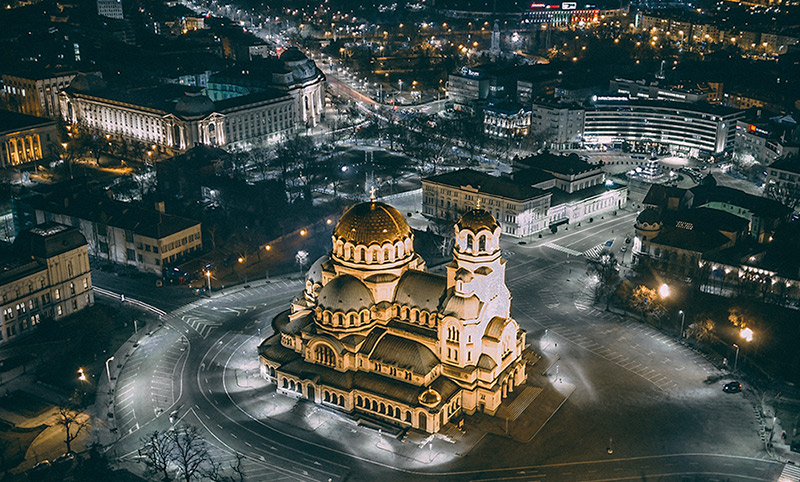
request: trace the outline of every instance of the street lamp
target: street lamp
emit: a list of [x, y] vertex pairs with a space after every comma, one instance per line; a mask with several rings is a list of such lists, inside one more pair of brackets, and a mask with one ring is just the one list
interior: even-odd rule
[[207, 279], [207, 287], [208, 291], [211, 291], [211, 280], [210, 282], [211, 276], [211, 272], [210, 270], [206, 270], [205, 273], [205, 275]]
[[81, 381], [86, 381], [87, 379], [83, 368], [79, 368], [77, 374], [78, 372], [79, 376], [78, 379]]
[[666, 298], [670, 296], [670, 290], [669, 286], [665, 283], [663, 283], [659, 288], [658, 292], [662, 299]]
[[738, 363], [739, 349], [739, 345], [735, 344], [732, 345], [736, 348], [735, 362], [734, 365], [734, 370], [732, 371], [736, 372], [737, 370]]
[[740, 330], [739, 336], [748, 342], [752, 342], [754, 333], [750, 328], [742, 328], [744, 329]]
[[110, 361], [114, 360], [115, 357], [113, 355], [106, 360], [105, 365], [106, 367], [109, 384], [110, 385], [111, 384], [111, 380], [109, 364]]
[[679, 314], [681, 317], [681, 322], [680, 337], [683, 338], [684, 336], [684, 329], [685, 313], [683, 310], [679, 310]]

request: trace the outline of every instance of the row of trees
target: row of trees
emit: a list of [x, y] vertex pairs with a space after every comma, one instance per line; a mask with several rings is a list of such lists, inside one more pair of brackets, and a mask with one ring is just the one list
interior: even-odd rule
[[234, 461], [225, 466], [214, 458], [209, 450], [209, 446], [196, 427], [189, 425], [185, 425], [164, 431], [153, 431], [141, 439], [142, 446], [139, 451], [140, 459], [154, 479], [165, 482], [174, 480], [173, 476], [185, 482], [200, 480], [214, 482], [245, 482], [245, 477], [243, 465], [244, 455], [236, 451]]

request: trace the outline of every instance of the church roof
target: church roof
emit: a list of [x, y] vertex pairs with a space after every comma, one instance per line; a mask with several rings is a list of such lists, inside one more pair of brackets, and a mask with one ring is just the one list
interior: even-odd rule
[[442, 314], [455, 316], [457, 318], [463, 320], [472, 320], [477, 319], [483, 304], [479, 298], [473, 294], [468, 297], [464, 297], [459, 295], [452, 291], [448, 296], [443, 305]]
[[430, 372], [438, 363], [438, 359], [434, 353], [424, 345], [409, 339], [387, 334], [378, 343], [370, 356], [370, 360], [385, 363], [399, 368], [408, 369], [419, 375], [424, 375]]
[[367, 309], [374, 303], [374, 299], [370, 290], [357, 278], [351, 275], [345, 274], [341, 274], [322, 287], [318, 297], [318, 303], [320, 307], [336, 312], [341, 312], [360, 311], [363, 309]]
[[488, 324], [484, 334], [484, 338], [488, 338], [494, 341], [500, 341], [503, 331], [508, 323], [508, 319], [500, 317], [494, 317]]
[[477, 233], [482, 230], [487, 230], [491, 232], [500, 227], [499, 224], [493, 215], [481, 209], [472, 209], [464, 214], [458, 222], [456, 226], [460, 229], [468, 229], [474, 233]]
[[477, 365], [477, 367], [487, 371], [493, 370], [497, 365], [497, 364], [491, 356], [483, 352], [479, 358]]
[[402, 276], [395, 290], [394, 301], [402, 305], [407, 305], [431, 312], [437, 311], [441, 301], [446, 291], [447, 285], [447, 281], [445, 277], [421, 271], [413, 270], [408, 270]]
[[387, 204], [373, 201], [357, 204], [346, 211], [337, 224], [333, 232], [333, 236], [347, 242], [357, 245], [369, 246], [374, 244], [381, 245], [388, 243], [394, 244], [399, 241], [404, 241], [412, 236], [412, 231], [402, 214], [395, 208]]

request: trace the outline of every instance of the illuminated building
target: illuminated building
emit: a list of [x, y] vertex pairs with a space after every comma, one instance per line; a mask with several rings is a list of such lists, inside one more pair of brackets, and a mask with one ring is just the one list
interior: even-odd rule
[[288, 94], [275, 91], [262, 92], [214, 102], [197, 91], [173, 84], [144, 89], [123, 91], [109, 89], [95, 81], [77, 78], [69, 88], [61, 93], [62, 109], [65, 120], [70, 124], [76, 124], [92, 132], [180, 150], [184, 150], [199, 145], [242, 148], [269, 144], [294, 133], [296, 120], [293, 99]]
[[2, 324], [0, 328], [0, 345], [32, 332], [43, 320], [63, 318], [93, 304], [92, 282], [86, 240], [78, 229], [53, 223], [45, 223], [20, 233], [11, 247], [0, 250], [0, 291], [2, 295]]
[[531, 113], [530, 109], [514, 104], [498, 103], [491, 102], [484, 110], [484, 132], [491, 136], [503, 138], [517, 138], [526, 136], [530, 133], [531, 117]]
[[[325, 78], [312, 62], [296, 49], [287, 49], [279, 59], [259, 59], [270, 64], [270, 72], [258, 70], [259, 75], [250, 75], [249, 67], [238, 66], [210, 77], [204, 90], [190, 89], [172, 84], [122, 91], [109, 88], [96, 76], [81, 76], [73, 81], [71, 86], [60, 93], [63, 117], [68, 123], [81, 125], [90, 131], [180, 150], [202, 145], [239, 149], [268, 145], [293, 134], [297, 128], [314, 126], [319, 122], [322, 111]], [[253, 62], [253, 69], [260, 63]]]
[[592, 5], [585, 5], [578, 9], [578, 2], [569, 1], [558, 3], [550, 3], [534, 1], [524, 15], [524, 23], [542, 24], [560, 27], [580, 26], [598, 22], [599, 16], [599, 9]]
[[562, 149], [578, 145], [582, 142], [585, 112], [585, 108], [577, 103], [563, 102], [556, 102], [537, 99], [532, 103], [531, 124], [531, 132], [539, 136], [553, 148]]
[[583, 136], [585, 144], [591, 146], [612, 146], [622, 142], [646, 144], [652, 150], [663, 147], [674, 153], [687, 154], [694, 157], [713, 156], [733, 150], [736, 130], [736, 122], [744, 116], [743, 111], [711, 105], [670, 102], [632, 101], [625, 96], [592, 96], [592, 107], [586, 110]]
[[19, 113], [42, 117], [58, 118], [60, 113], [58, 93], [69, 86], [71, 81], [79, 73], [75, 71], [50, 71], [45, 69], [31, 72], [2, 74], [2, 83], [5, 96], [8, 100], [8, 109]]
[[58, 139], [55, 121], [49, 119], [0, 110], [0, 166], [5, 167], [20, 165], [38, 161], [48, 156], [53, 156], [57, 151], [57, 145]]
[[620, 208], [627, 203], [627, 187], [607, 185], [602, 169], [582, 161], [575, 155], [565, 156], [544, 154], [518, 161], [526, 168], [517, 171], [510, 177], [497, 177], [469, 169], [455, 171], [423, 179], [423, 214], [429, 217], [446, 220], [455, 220], [474, 203], [480, 200], [480, 205], [500, 220], [503, 235], [518, 238], [527, 236], [549, 229], [556, 229], [561, 225], [583, 221]]
[[123, 9], [121, 0], [97, 0], [97, 9], [98, 15], [103, 17], [121, 20], [124, 19]]
[[124, 202], [114, 200], [102, 195], [94, 195], [75, 190], [74, 192], [53, 192], [18, 200], [16, 217], [20, 219], [32, 219], [37, 223], [51, 221], [78, 228], [86, 238], [88, 253], [94, 257], [134, 268], [140, 271], [161, 275], [164, 268], [184, 259], [190, 254], [198, 252], [202, 247], [201, 223], [190, 219], [164, 213], [162, 204], [158, 210], [143, 209]]
[[525, 383], [527, 376], [522, 356], [526, 334], [510, 316], [511, 296], [505, 284], [505, 263], [499, 245], [501, 228], [492, 215], [478, 208], [467, 211], [455, 226], [455, 245], [446, 276], [426, 273], [424, 260], [414, 252], [413, 233], [400, 212], [388, 205], [374, 201], [355, 205], [344, 214], [333, 231], [331, 254], [311, 268], [303, 295], [273, 321], [277, 333], [263, 342], [259, 348], [261, 375], [276, 384], [278, 391], [360, 416], [434, 433], [463, 413], [485, 412], [493, 415], [510, 393]]
[[795, 208], [800, 207], [800, 160], [796, 156], [784, 159], [780, 159], [766, 168], [767, 174], [764, 190], [765, 195], [774, 199], [778, 199], [788, 206]]

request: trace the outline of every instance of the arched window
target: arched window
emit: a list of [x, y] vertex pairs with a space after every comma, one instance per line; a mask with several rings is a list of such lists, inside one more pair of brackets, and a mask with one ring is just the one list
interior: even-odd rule
[[479, 245], [478, 247], [479, 251], [486, 251], [486, 237], [483, 235], [479, 237]]
[[384, 249], [384, 262], [389, 262], [390, 260], [390, 251], [388, 247], [387, 247], [385, 248]]
[[473, 242], [474, 244], [473, 236], [470, 234], [468, 234], [467, 237], [467, 249], [468, 251], [472, 251], [473, 249]]
[[360, 407], [363, 405], [363, 400], [361, 396], [359, 394], [356, 399], [356, 405]]
[[335, 367], [336, 363], [336, 357], [332, 349], [328, 346], [323, 344], [319, 344], [315, 349], [315, 359], [316, 363], [333, 367]]

